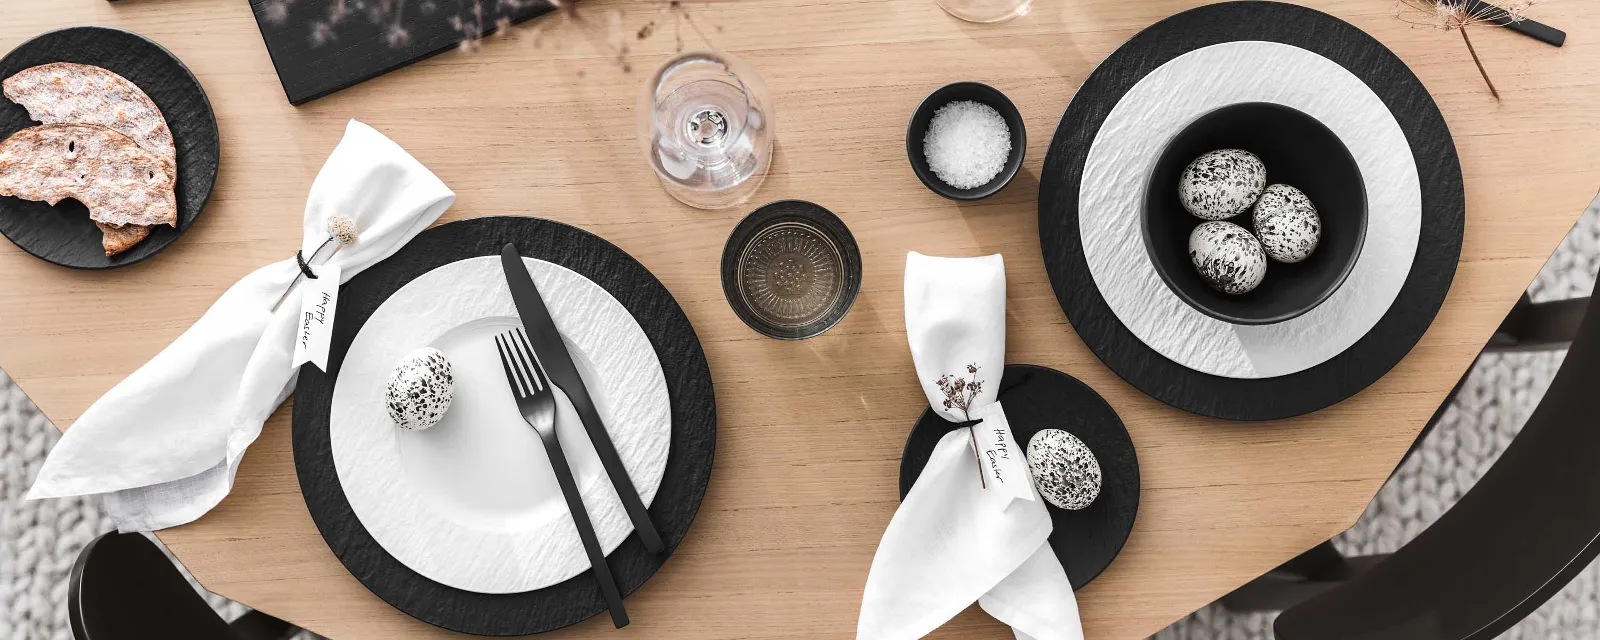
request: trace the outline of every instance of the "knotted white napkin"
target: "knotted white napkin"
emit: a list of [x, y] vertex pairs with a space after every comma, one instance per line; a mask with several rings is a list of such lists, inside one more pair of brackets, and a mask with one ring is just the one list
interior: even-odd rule
[[[1053, 526], [1043, 501], [1035, 492], [1023, 461], [1020, 483], [1009, 491], [996, 480], [992, 444], [985, 440], [982, 467], [973, 445], [976, 435], [966, 427], [945, 434], [890, 523], [875, 554], [866, 585], [857, 636], [863, 640], [916, 639], [933, 631], [975, 601], [989, 614], [1012, 627], [1018, 640], [1082, 640], [1083, 634], [1070, 582], [1047, 541]], [[907, 333], [917, 373], [933, 409], [952, 423], [982, 418], [979, 430], [1005, 424], [1004, 409], [996, 399], [1004, 365], [1005, 301], [1004, 263], [1000, 255], [972, 258], [935, 258], [911, 252], [906, 260], [905, 297]], [[1022, 457], [1026, 443], [1011, 443], [1010, 454]], [[988, 473], [987, 489], [979, 480], [980, 469]]]
[[[50, 454], [27, 497], [33, 499], [105, 493], [105, 505], [121, 532], [161, 529], [193, 521], [218, 504], [229, 492], [243, 452], [261, 433], [263, 423], [293, 390], [297, 371], [291, 364], [304, 281], [273, 311], [272, 306], [301, 271], [293, 257], [253, 271], [227, 290], [196, 323], [156, 356], [102, 396], [68, 430]], [[341, 282], [389, 256], [437, 219], [454, 202], [454, 193], [404, 149], [370, 127], [353, 119], [311, 186], [304, 214], [302, 253], [308, 258], [330, 237], [328, 218], [339, 214], [356, 221], [359, 239], [333, 254], [324, 264], [340, 267]]]

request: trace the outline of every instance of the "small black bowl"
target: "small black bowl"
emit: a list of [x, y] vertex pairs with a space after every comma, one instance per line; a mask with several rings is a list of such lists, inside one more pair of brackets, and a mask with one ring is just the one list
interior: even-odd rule
[[[1262, 325], [1286, 321], [1317, 307], [1344, 283], [1362, 250], [1367, 223], [1366, 193], [1360, 169], [1338, 136], [1316, 119], [1293, 108], [1271, 103], [1252, 102], [1228, 105], [1202, 115], [1172, 138], [1154, 165], [1142, 210], [1143, 238], [1157, 272], [1178, 297], [1204, 314], [1237, 325]], [[1321, 218], [1322, 236], [1314, 254], [1294, 265], [1270, 260], [1265, 277], [1255, 291], [1233, 296], [1213, 289], [1195, 270], [1188, 252], [1188, 238], [1195, 227], [1204, 222], [1184, 209], [1177, 194], [1180, 175], [1189, 163], [1205, 153], [1222, 148], [1244, 149], [1258, 156], [1267, 168], [1267, 184], [1285, 184], [1298, 188], [1311, 200]], [[1253, 232], [1250, 209], [1228, 220]]]
[[[909, 160], [916, 175], [929, 189], [948, 199], [966, 201], [983, 199], [999, 191], [1015, 176], [1023, 161], [1026, 148], [1025, 124], [1015, 105], [1000, 91], [985, 84], [974, 82], [960, 82], [946, 85], [929, 94], [916, 109], [908, 125], [906, 143]], [[930, 169], [924, 149], [924, 141], [930, 122], [938, 109], [953, 101], [968, 100], [988, 105], [996, 110], [1005, 119], [1010, 135], [1011, 149], [1007, 162], [996, 177], [986, 184], [968, 189], [959, 189], [946, 184]]]

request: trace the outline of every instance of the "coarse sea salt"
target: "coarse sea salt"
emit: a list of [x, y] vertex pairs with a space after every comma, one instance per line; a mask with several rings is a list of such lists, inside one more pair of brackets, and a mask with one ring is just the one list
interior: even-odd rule
[[1000, 173], [1008, 159], [1011, 148], [1009, 130], [1004, 118], [991, 106], [976, 101], [953, 101], [936, 110], [924, 138], [924, 152], [930, 168], [942, 182], [959, 189], [970, 189], [989, 183]]

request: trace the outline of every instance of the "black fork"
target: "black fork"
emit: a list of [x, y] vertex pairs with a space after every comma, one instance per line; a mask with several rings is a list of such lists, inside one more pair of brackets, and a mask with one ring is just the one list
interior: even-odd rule
[[496, 336], [496, 345], [514, 398], [522, 416], [537, 432], [547, 451], [551, 465], [571, 513], [614, 624], [618, 629], [630, 623], [622, 600], [585, 507], [554, 427], [555, 401], [548, 378], [522, 329], [518, 328]]

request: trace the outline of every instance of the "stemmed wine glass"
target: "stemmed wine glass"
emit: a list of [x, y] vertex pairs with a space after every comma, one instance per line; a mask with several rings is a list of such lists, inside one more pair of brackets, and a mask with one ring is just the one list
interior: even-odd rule
[[987, 23], [1003, 22], [1026, 14], [1030, 9], [1032, 0], [936, 0], [937, 4], [947, 12], [956, 17], [970, 22]]
[[726, 52], [702, 50], [682, 53], [668, 60], [647, 79], [639, 100], [636, 119], [640, 145], [667, 192], [688, 205], [705, 209], [725, 208], [745, 202], [757, 190], [769, 169], [774, 135], [772, 100], [763, 81], [749, 64]]

